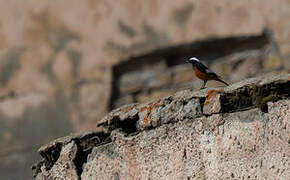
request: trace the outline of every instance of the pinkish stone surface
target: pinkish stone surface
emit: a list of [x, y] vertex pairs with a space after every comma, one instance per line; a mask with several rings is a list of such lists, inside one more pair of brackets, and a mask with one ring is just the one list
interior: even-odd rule
[[[244, 178], [253, 179], [275, 179], [279, 178], [286, 179], [289, 175], [289, 153], [287, 133], [278, 142], [276, 138], [281, 137], [282, 134], [271, 135], [268, 129], [274, 129], [278, 132], [284, 129], [284, 123], [278, 126], [272, 127], [272, 119], [268, 117], [277, 114], [282, 114], [276, 109], [274, 114], [266, 114], [257, 109], [253, 109], [247, 111], [221, 115], [213, 115], [204, 119], [197, 119], [163, 126], [150, 131], [145, 131], [133, 137], [125, 137], [117, 133], [113, 135], [114, 142], [103, 146], [94, 148], [85, 166], [81, 178], [86, 179], [91, 178], [96, 179], [103, 177], [111, 179], [117, 176], [121, 179], [184, 179], [188, 178], [197, 179], [240, 179]], [[285, 100], [273, 104], [276, 106], [284, 105], [286, 109], [279, 111], [284, 111], [280, 119], [286, 119], [289, 113], [289, 101]], [[289, 128], [284, 130], [289, 132]]]
[[223, 89], [219, 89], [215, 90], [210, 90], [206, 92], [206, 97], [203, 108], [203, 113], [206, 114], [211, 115], [209, 114], [219, 113], [221, 109], [220, 99], [220, 95], [219, 93], [223, 92]]
[[[132, 104], [124, 106], [113, 111], [100, 121], [98, 126], [104, 130], [97, 132], [89, 132], [82, 135], [68, 136], [54, 141], [42, 147], [39, 152], [44, 158], [42, 162], [35, 166], [37, 180], [47, 176], [54, 177], [65, 164], [73, 162], [79, 173], [70, 178], [94, 179], [288, 179], [290, 170], [289, 165], [290, 160], [289, 141], [289, 116], [290, 112], [289, 89], [289, 75], [284, 75], [249, 79], [232, 85], [220, 92], [218, 99], [211, 98], [204, 100], [208, 94], [207, 90], [197, 91], [181, 91], [168, 97], [152, 101], [145, 104]], [[214, 101], [220, 103], [220, 110], [206, 114], [200, 110], [207, 101]], [[65, 151], [74, 141], [77, 145], [77, 150], [72, 149], [70, 153]], [[64, 161], [67, 154], [77, 154]], [[78, 156], [83, 161], [74, 161]], [[246, 92], [251, 94], [247, 97], [243, 97]], [[241, 100], [240, 104], [236, 104], [236, 100]]]

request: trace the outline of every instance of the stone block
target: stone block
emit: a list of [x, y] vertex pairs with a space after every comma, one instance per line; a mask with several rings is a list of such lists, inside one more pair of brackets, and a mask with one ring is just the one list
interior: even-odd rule
[[206, 93], [206, 98], [203, 107], [203, 113], [208, 115], [216, 113], [219, 113], [221, 110], [220, 98], [220, 94], [218, 94], [223, 92], [223, 89], [217, 89], [219, 90], [211, 89], [213, 90], [208, 90]]

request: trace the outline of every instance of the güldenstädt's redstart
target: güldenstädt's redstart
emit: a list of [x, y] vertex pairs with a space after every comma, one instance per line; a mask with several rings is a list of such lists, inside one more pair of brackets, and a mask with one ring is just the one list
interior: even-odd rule
[[227, 83], [220, 78], [220, 76], [219, 76], [208, 68], [208, 67], [203, 64], [202, 63], [200, 60], [195, 57], [193, 57], [188, 60], [185, 62], [193, 64], [192, 65], [192, 66], [194, 73], [199, 79], [203, 80], [203, 84], [201, 88], [201, 89], [205, 88], [207, 81], [212, 80], [218, 81], [223, 83], [228, 86], [228, 83]]

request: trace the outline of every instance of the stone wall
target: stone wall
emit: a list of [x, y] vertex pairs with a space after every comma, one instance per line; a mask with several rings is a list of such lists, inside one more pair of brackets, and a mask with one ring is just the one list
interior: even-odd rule
[[44, 159], [33, 167], [37, 179], [76, 179], [80, 178], [85, 179], [287, 179], [290, 171], [289, 167], [290, 157], [289, 145], [290, 137], [290, 126], [289, 121], [290, 117], [290, 74], [278, 76], [271, 76], [248, 79], [224, 88], [212, 88], [199, 91], [185, 90], [164, 98], [154, 100], [145, 104], [134, 104], [126, 105], [113, 111], [103, 118], [97, 125], [101, 130], [77, 135], [72, 135], [58, 139], [40, 148], [39, 152]]
[[[0, 174], [8, 179], [19, 179], [19, 175], [25, 179], [30, 179], [30, 165], [37, 157], [33, 152], [42, 144], [56, 138], [72, 132], [79, 132], [95, 129], [94, 124], [98, 121], [111, 109], [118, 106], [117, 98], [113, 101], [112, 87], [115, 80], [113, 69], [121, 64], [137, 57], [138, 61], [143, 56], [169, 48], [186, 47], [197, 43], [215, 39], [235, 38], [261, 35], [264, 28], [268, 28], [273, 34], [273, 39], [277, 47], [275, 52], [264, 58], [244, 58], [226, 56], [218, 59], [213, 59], [215, 51], [211, 51], [201, 56], [204, 61], [208, 62], [211, 68], [232, 83], [250, 77], [268, 72], [277, 73], [289, 73], [289, 58], [290, 48], [289, 23], [290, 9], [289, 0], [240, 1], [224, 0], [217, 1], [203, 0], [191, 1], [187, 0], [171, 1], [166, 3], [162, 0], [137, 1], [131, 0], [82, 0], [68, 0], [58, 1], [44, 0], [40, 1], [36, 0], [25, 1], [19, 0], [4, 1], [0, 2], [0, 156]], [[170, 80], [181, 82], [176, 88], [150, 90], [142, 89], [135, 101], [143, 102], [152, 98], [165, 96], [172, 93], [176, 90], [200, 86], [187, 67], [175, 63], [176, 59], [172, 57], [166, 60], [167, 64], [166, 73], [155, 79], [157, 83], [166, 84]], [[133, 101], [129, 98], [122, 100], [119, 104]], [[209, 83], [208, 87], [218, 85]]]

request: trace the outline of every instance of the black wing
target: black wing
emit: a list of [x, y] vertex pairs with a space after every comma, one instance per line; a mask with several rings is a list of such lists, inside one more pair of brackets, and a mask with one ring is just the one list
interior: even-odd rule
[[196, 63], [196, 68], [200, 71], [204, 73], [207, 73], [208, 67], [207, 67], [201, 63]]
[[196, 66], [197, 69], [202, 72], [213, 76], [213, 77], [217, 77], [219, 76], [208, 68], [208, 67], [201, 63], [197, 63]]

